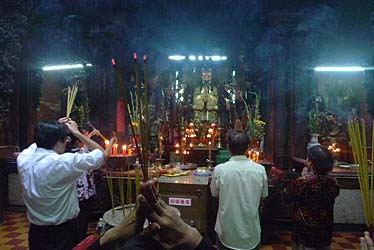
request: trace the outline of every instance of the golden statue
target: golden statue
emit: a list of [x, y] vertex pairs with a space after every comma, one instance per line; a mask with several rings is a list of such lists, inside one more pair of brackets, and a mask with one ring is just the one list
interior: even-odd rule
[[195, 122], [204, 121], [218, 121], [218, 95], [217, 88], [212, 86], [211, 82], [212, 76], [211, 69], [203, 69], [202, 76], [202, 84], [200, 88], [195, 89], [194, 94], [193, 106], [194, 112], [194, 118]]

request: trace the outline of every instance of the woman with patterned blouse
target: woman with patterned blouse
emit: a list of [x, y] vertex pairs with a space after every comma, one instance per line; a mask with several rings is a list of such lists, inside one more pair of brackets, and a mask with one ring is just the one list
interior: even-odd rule
[[[88, 219], [93, 203], [93, 199], [96, 194], [96, 188], [94, 178], [94, 170], [89, 170], [81, 174], [78, 178], [76, 183], [78, 198], [79, 202], [80, 212], [78, 217], [80, 222], [78, 228], [80, 241], [82, 241], [86, 236], [88, 228]], [[82, 127], [82, 132], [86, 137], [91, 138], [92, 136], [99, 135], [101, 131], [94, 129], [90, 132], [86, 129]], [[76, 150], [81, 153], [85, 153], [89, 152], [88, 147], [79, 141], [76, 143], [80, 144]]]
[[294, 225], [292, 235], [292, 250], [329, 250], [332, 238], [333, 220], [333, 208], [335, 200], [339, 193], [339, 188], [335, 179], [327, 174], [333, 168], [333, 158], [331, 154], [326, 148], [320, 146], [316, 146], [309, 149], [307, 153], [307, 158], [305, 162], [308, 168], [312, 170], [315, 174], [310, 174], [299, 177], [291, 182], [289, 186], [284, 190], [286, 201], [294, 202], [294, 209], [293, 213]]

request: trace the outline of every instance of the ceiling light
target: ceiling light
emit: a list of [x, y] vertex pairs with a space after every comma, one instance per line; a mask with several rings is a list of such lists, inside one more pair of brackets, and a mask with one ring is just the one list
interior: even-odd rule
[[321, 72], [355, 72], [364, 71], [365, 69], [365, 68], [358, 66], [352, 66], [348, 67], [318, 67], [314, 68], [314, 71]]
[[50, 66], [46, 66], [42, 68], [44, 72], [45, 71], [60, 70], [69, 69], [82, 68], [84, 67], [83, 64], [75, 64], [71, 65], [64, 65]]

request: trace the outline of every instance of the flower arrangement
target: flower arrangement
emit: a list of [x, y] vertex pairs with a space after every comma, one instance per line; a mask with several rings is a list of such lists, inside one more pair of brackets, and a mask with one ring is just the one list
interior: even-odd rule
[[243, 97], [240, 96], [244, 103], [247, 115], [248, 120], [247, 123], [247, 134], [250, 140], [260, 140], [265, 134], [265, 127], [266, 123], [262, 120], [260, 118], [260, 112], [259, 108], [260, 100], [260, 96], [258, 93], [254, 92], [250, 92], [250, 94], [254, 95], [254, 103], [252, 106], [248, 106], [248, 104], [244, 101]]

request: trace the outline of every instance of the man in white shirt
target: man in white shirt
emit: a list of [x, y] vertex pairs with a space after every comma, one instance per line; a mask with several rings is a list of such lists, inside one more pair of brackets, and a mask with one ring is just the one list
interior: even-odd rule
[[246, 250], [259, 249], [261, 231], [259, 215], [259, 207], [261, 199], [267, 197], [268, 193], [267, 175], [265, 169], [262, 165], [249, 161], [246, 155], [248, 144], [248, 138], [244, 132], [233, 131], [228, 136], [228, 148], [232, 156], [227, 163], [216, 165], [210, 186], [212, 196], [219, 197], [219, 205], [215, 229], [219, 242], [219, 249], [231, 249]]
[[[27, 216], [30, 223], [29, 236], [29, 250], [54, 250], [58, 249], [65, 250], [71, 250], [77, 242], [77, 218], [79, 211], [76, 183], [78, 176], [90, 169], [98, 169], [108, 157], [108, 149], [104, 150], [99, 144], [85, 136], [80, 132], [76, 123], [69, 118], [62, 118], [57, 122], [40, 122], [37, 126], [35, 136], [35, 142], [20, 153], [17, 159], [17, 164], [19, 176], [23, 192], [23, 196], [27, 209]], [[67, 143], [71, 140], [69, 136], [71, 134], [76, 137], [87, 146], [90, 152], [81, 154], [79, 153], [64, 153]], [[111, 144], [115, 141], [112, 137]]]

